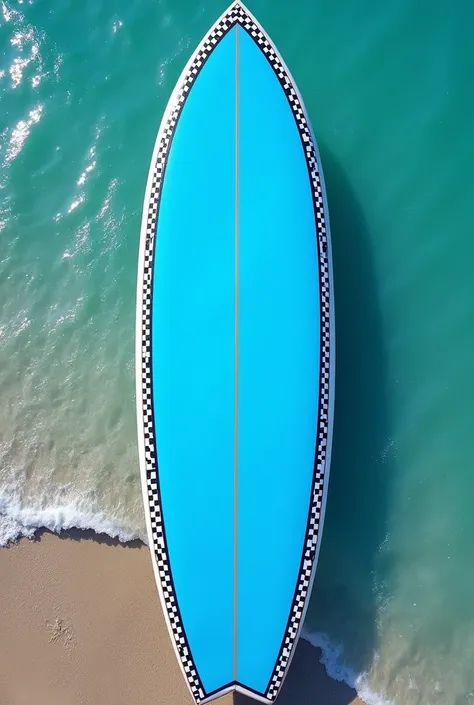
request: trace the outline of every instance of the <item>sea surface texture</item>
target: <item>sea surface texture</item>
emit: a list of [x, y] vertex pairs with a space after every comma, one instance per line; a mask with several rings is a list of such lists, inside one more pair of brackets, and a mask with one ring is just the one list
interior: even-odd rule
[[[474, 705], [474, 371], [474, 207], [472, 166], [474, 162], [474, 56], [472, 40], [473, 2], [305, 0], [290, 3], [255, 0], [250, 8], [275, 40], [301, 90], [319, 143], [327, 185], [333, 237], [337, 343], [337, 384], [333, 463], [323, 546], [305, 636], [321, 647], [329, 674], [355, 685], [367, 702], [403, 705]], [[141, 208], [152, 147], [166, 102], [191, 51], [227, 4], [216, 0], [43, 2], [7, 0], [0, 5], [0, 545], [45, 526], [57, 531], [70, 527], [90, 528], [127, 540], [145, 535], [137, 456], [134, 389], [135, 286]]]

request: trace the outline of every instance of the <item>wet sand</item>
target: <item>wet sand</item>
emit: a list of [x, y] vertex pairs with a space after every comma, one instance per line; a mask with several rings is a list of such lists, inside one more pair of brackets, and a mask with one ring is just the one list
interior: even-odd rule
[[[123, 546], [103, 536], [99, 541], [89, 532], [73, 532], [63, 538], [45, 531], [35, 540], [22, 539], [19, 543], [0, 550], [0, 705], [165, 705], [192, 705], [193, 701], [186, 686], [172, 649], [157, 595], [148, 548], [138, 542], [132, 546]], [[353, 690], [328, 678], [318, 659], [319, 652], [302, 639], [278, 701], [278, 705], [363, 705]], [[250, 705], [251, 701], [236, 697], [235, 705]], [[231, 705], [233, 696], [226, 696], [218, 704]]]

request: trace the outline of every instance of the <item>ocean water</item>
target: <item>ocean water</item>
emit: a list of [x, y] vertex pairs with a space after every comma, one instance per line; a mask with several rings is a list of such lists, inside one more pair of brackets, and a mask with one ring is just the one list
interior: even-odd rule
[[[289, 3], [254, 0], [250, 7], [276, 41], [303, 94], [319, 142], [327, 185], [333, 237], [338, 352], [334, 449], [326, 526], [316, 582], [306, 626], [306, 637], [321, 648], [329, 675], [353, 683], [368, 702], [401, 705], [474, 705], [474, 511], [474, 431], [474, 278], [473, 273], [474, 53], [472, 49], [473, 4], [469, 2], [305, 0]], [[57, 531], [74, 526], [104, 531], [123, 540], [145, 536], [136, 445], [134, 394], [134, 306], [139, 225], [146, 175], [156, 131], [171, 89], [194, 46], [225, 7], [225, 1], [101, 1], [3, 1], [0, 11], [0, 545], [45, 526]]]

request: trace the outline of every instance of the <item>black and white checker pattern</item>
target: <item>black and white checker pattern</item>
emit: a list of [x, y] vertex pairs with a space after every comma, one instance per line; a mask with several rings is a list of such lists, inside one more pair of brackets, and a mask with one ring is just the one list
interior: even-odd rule
[[268, 59], [289, 101], [303, 144], [312, 186], [318, 241], [321, 314], [321, 343], [319, 411], [312, 495], [305, 545], [299, 576], [284, 640], [265, 695], [271, 702], [275, 699], [285, 676], [300, 628], [314, 567], [322, 507], [329, 422], [330, 384], [330, 316], [330, 277], [328, 257], [328, 237], [321, 181], [311, 131], [291, 79], [284, 67], [278, 54], [265, 34], [239, 3], [234, 3], [202, 43], [180, 84], [173, 106], [160, 130], [161, 137], [154, 167], [147, 213], [145, 251], [142, 277], [141, 372], [143, 415], [143, 438], [149, 507], [154, 549], [161, 584], [161, 588], [177, 652], [197, 704], [207, 696], [194, 663], [182, 623], [171, 574], [161, 512], [156, 444], [154, 430], [151, 361], [151, 312], [153, 257], [161, 191], [167, 159], [175, 127], [189, 91], [209, 55], [235, 23], [241, 25], [254, 39]]

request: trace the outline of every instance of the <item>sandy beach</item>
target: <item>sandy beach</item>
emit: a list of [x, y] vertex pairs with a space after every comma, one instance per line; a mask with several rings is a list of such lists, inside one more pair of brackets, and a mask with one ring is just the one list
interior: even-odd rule
[[[92, 533], [74, 532], [63, 538], [44, 531], [37, 540], [25, 539], [0, 551], [1, 592], [0, 597], [0, 705], [166, 705], [192, 705], [193, 701], [183, 680], [169, 640], [156, 591], [148, 548], [137, 542], [134, 546], [121, 545], [107, 538], [97, 541]], [[328, 678], [318, 661], [319, 653], [302, 639], [277, 705], [363, 705], [351, 689]], [[235, 705], [250, 705], [250, 701], [238, 698]], [[232, 697], [228, 696], [220, 701], [224, 705], [230, 705]]]

